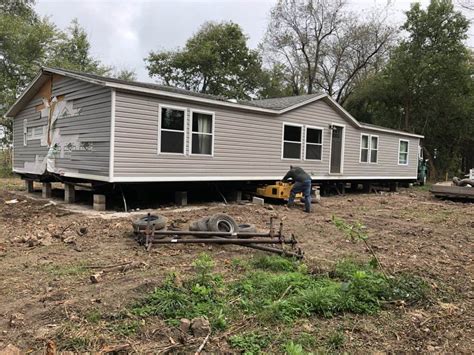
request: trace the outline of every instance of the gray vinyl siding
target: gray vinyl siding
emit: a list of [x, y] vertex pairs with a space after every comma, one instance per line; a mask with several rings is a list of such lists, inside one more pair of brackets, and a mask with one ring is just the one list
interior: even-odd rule
[[[52, 96], [64, 95], [64, 100], [73, 101], [73, 108], [80, 110], [77, 115], [57, 118], [56, 126], [60, 131], [61, 136], [78, 136], [78, 144], [85, 143], [92, 144], [92, 151], [76, 150], [65, 152], [63, 157], [56, 157], [55, 166], [63, 171], [78, 174], [87, 174], [103, 176], [109, 176], [110, 135], [111, 117], [111, 90], [74, 79], [64, 77], [60, 81], [53, 81]], [[40, 99], [34, 99], [14, 117], [14, 169], [24, 169], [25, 162], [35, 162], [35, 158], [42, 161], [48, 152], [48, 147], [40, 145], [40, 140], [27, 140], [27, 146], [23, 146], [23, 119], [27, 119], [28, 127], [47, 125], [47, 117], [40, 118], [40, 112], [36, 111], [36, 106], [42, 103]]]
[[36, 106], [42, 104], [42, 100], [35, 98], [28, 103], [15, 117], [13, 121], [13, 140], [14, 144], [13, 157], [13, 169], [18, 168], [23, 169], [25, 163], [29, 162], [34, 163], [36, 159], [43, 160], [46, 156], [48, 149], [46, 146], [41, 146], [40, 140], [28, 140], [26, 146], [24, 146], [24, 140], [23, 136], [24, 128], [24, 119], [27, 119], [27, 127], [33, 127], [42, 126], [47, 124], [47, 118], [41, 118], [40, 112], [36, 111]]
[[[329, 174], [331, 124], [345, 124], [345, 137], [343, 177], [369, 177], [391, 178], [396, 177], [415, 178], [417, 170], [418, 138], [408, 138], [403, 135], [356, 128], [324, 101], [320, 100], [278, 116], [247, 112], [208, 105], [199, 105], [194, 103], [133, 94], [117, 91], [116, 95], [114, 167], [114, 178], [166, 178], [189, 179], [194, 177], [204, 181], [206, 177], [215, 179], [246, 178], [277, 178], [283, 176], [290, 164], [301, 166], [312, 174], [313, 178], [330, 178], [335, 176]], [[322, 161], [289, 160], [281, 159], [282, 151], [282, 131], [284, 122], [302, 125], [317, 126], [323, 128], [323, 148]], [[186, 107], [186, 155], [174, 155], [158, 154], [158, 118], [159, 104]], [[214, 149], [214, 157], [190, 155], [190, 113], [191, 109], [215, 112]], [[379, 136], [378, 164], [360, 163], [360, 146], [361, 132]], [[398, 165], [398, 146], [400, 138], [409, 140], [409, 166]]]

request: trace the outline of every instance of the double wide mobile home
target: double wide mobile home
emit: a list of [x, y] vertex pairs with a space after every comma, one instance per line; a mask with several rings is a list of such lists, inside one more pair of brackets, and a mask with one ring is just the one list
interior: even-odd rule
[[44, 68], [5, 115], [13, 118], [13, 171], [25, 177], [34, 178], [55, 175], [64, 179], [118, 183], [144, 182], [251, 181], [280, 180], [291, 165], [301, 166], [311, 175], [314, 181], [416, 181], [420, 135], [371, 125], [359, 122], [326, 94], [318, 94], [239, 102], [160, 85], [126, 81], [62, 69]]

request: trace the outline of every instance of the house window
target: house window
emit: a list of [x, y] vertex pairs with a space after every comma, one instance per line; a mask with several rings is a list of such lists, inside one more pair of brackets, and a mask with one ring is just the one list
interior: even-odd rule
[[282, 158], [287, 159], [301, 159], [302, 135], [302, 127], [293, 125], [284, 124], [283, 129], [283, 151]]
[[361, 137], [360, 160], [361, 163], [373, 163], [377, 163], [378, 159], [378, 136], [374, 136], [365, 134], [362, 134]]
[[213, 127], [214, 115], [206, 113], [198, 112], [192, 112], [192, 125], [191, 148], [191, 154], [206, 155], [213, 155], [213, 143], [214, 139], [213, 134]]
[[371, 136], [370, 153], [370, 162], [373, 163], [377, 163], [378, 155], [378, 137], [376, 136]]
[[306, 143], [305, 160], [322, 160], [322, 129], [316, 128], [306, 127]]
[[161, 153], [169, 153], [184, 154], [185, 144], [185, 109], [166, 107], [161, 107], [160, 112], [160, 129], [159, 138], [160, 136], [159, 151]]
[[408, 163], [408, 156], [409, 146], [409, 142], [405, 140], [400, 140], [399, 143], [399, 162], [398, 160], [399, 165], [407, 165]]
[[41, 139], [43, 137], [44, 131], [44, 127], [46, 126], [40, 126], [38, 127], [31, 127], [27, 128], [27, 140]]

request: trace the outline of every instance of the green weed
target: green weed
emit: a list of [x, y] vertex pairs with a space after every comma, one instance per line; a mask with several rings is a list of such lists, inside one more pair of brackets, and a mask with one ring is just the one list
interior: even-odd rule
[[206, 316], [210, 321], [212, 325], [215, 329], [224, 329], [227, 325], [226, 315], [228, 314], [228, 309], [222, 288], [223, 286], [221, 275], [212, 273], [213, 265], [213, 261], [206, 254], [202, 254], [193, 264], [197, 273], [196, 277], [185, 282], [181, 285], [177, 285], [175, 275], [170, 275], [161, 287], [157, 287], [146, 299], [132, 308], [132, 314], [142, 317], [153, 316], [161, 316], [167, 321], [172, 324], [178, 324], [180, 318], [188, 318], [190, 319], [201, 316]]
[[303, 264], [296, 260], [285, 258], [280, 256], [270, 255], [266, 256], [262, 256], [257, 258], [253, 260], [252, 265], [256, 268], [264, 270], [272, 271], [277, 272], [282, 272], [305, 271], [299, 268], [304, 268]]
[[342, 331], [339, 331], [332, 333], [327, 341], [327, 347], [331, 350], [337, 350], [343, 347], [343, 346], [345, 342], [345, 337], [343, 332]]
[[286, 355], [310, 355], [310, 353], [306, 352], [301, 344], [295, 343], [292, 341], [286, 343], [283, 348]]
[[129, 320], [110, 325], [109, 330], [118, 335], [127, 337], [136, 334], [140, 329], [141, 325], [139, 321], [135, 320]]
[[84, 265], [80, 264], [76, 265], [68, 265], [64, 266], [60, 265], [51, 265], [47, 266], [46, 271], [53, 275], [54, 276], [58, 277], [73, 276], [81, 275], [87, 272], [88, 272], [88, 270]]
[[425, 297], [427, 289], [423, 281], [413, 276], [405, 275], [387, 278], [372, 266], [359, 264], [349, 260], [345, 260], [337, 264], [335, 268], [329, 275], [319, 276], [310, 275], [304, 266], [298, 262], [271, 257], [259, 258], [251, 262], [257, 269], [249, 270], [235, 281], [224, 283], [221, 275], [213, 272], [213, 261], [206, 255], [202, 255], [193, 264], [197, 275], [178, 284], [174, 275], [170, 275], [164, 283], [131, 309], [132, 314], [141, 317], [158, 316], [173, 324], [178, 324], [181, 317], [190, 319], [200, 316], [206, 316], [214, 329], [225, 329], [229, 320], [243, 312], [263, 323], [290, 323], [298, 319], [318, 315], [328, 317], [347, 312], [365, 314], [375, 314], [385, 302], [393, 300], [418, 301]]
[[228, 341], [230, 346], [239, 350], [244, 354], [250, 355], [251, 354], [260, 354], [269, 344], [270, 340], [269, 336], [261, 334], [254, 332], [245, 333], [244, 334], [231, 336]]
[[85, 317], [88, 322], [94, 324], [98, 323], [102, 318], [102, 317], [101, 313], [97, 310], [93, 310], [88, 313], [87, 313], [86, 317]]

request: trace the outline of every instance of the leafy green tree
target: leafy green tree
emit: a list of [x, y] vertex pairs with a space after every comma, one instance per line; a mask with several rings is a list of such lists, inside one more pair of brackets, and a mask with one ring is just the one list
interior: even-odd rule
[[11, 121], [3, 119], [3, 115], [19, 94], [28, 84], [38, 71], [41, 65], [51, 53], [56, 32], [56, 27], [46, 19], [39, 18], [33, 9], [34, 1], [20, 1], [0, 0], [0, 7], [0, 110], [1, 124], [5, 126], [5, 134], [2, 140], [7, 146], [11, 140]]
[[285, 69], [282, 65], [277, 63], [273, 65], [270, 69], [263, 69], [262, 77], [261, 82], [261, 87], [258, 96], [261, 98], [271, 98], [289, 96], [293, 95], [294, 91], [291, 85], [287, 82], [285, 74]]
[[262, 77], [261, 60], [257, 51], [247, 48], [247, 39], [239, 25], [231, 22], [216, 23], [207, 21], [186, 43], [182, 50], [150, 52], [149, 56], [145, 59], [150, 76], [158, 79], [161, 83], [203, 93], [240, 99], [247, 98], [256, 94], [261, 83]]
[[415, 3], [406, 14], [407, 18], [402, 28], [408, 35], [392, 53], [389, 63], [384, 69], [361, 84], [350, 98], [346, 106], [356, 117], [368, 121], [423, 134], [425, 155], [430, 161], [432, 177], [449, 172], [456, 173], [460, 166], [463, 147], [474, 136], [473, 127], [473, 100], [474, 96], [471, 57], [463, 41], [467, 38], [469, 22], [461, 13], [454, 10], [451, 0], [432, 0], [427, 9], [422, 9], [419, 3]]
[[86, 34], [75, 19], [66, 33], [57, 29], [55, 25], [48, 20], [37, 15], [34, 9], [35, 0], [0, 0], [0, 123], [4, 128], [5, 133], [1, 141], [5, 145], [9, 145], [12, 140], [12, 120], [3, 117], [8, 108], [14, 103], [16, 99], [36, 75], [42, 66], [53, 66], [102, 74], [110, 73], [110, 68], [104, 66], [90, 55], [90, 44]]
[[137, 79], [137, 75], [135, 71], [130, 69], [122, 68], [114, 73], [113, 76], [115, 78], [123, 80], [132, 81], [136, 81]]
[[55, 46], [50, 60], [47, 64], [51, 66], [97, 74], [100, 75], [104, 75], [109, 74], [112, 68], [102, 65], [100, 61], [92, 57], [90, 50], [90, 43], [86, 32], [80, 25], [77, 19], [73, 19], [66, 32], [58, 32]]

